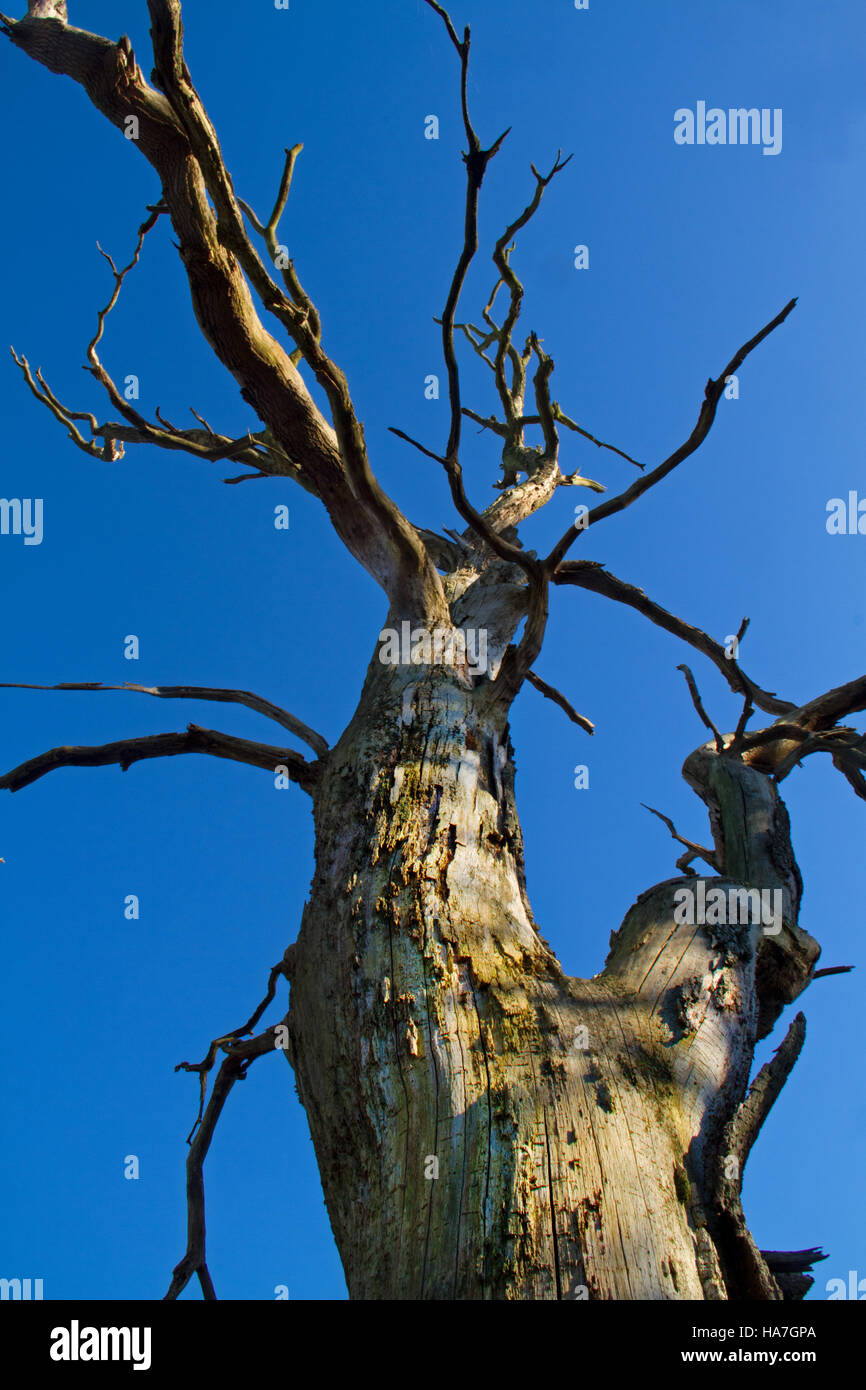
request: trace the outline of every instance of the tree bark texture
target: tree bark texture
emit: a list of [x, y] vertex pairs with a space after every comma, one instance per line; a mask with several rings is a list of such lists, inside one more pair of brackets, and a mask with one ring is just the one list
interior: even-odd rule
[[819, 949], [795, 924], [800, 891], [784, 807], [767, 776], [702, 748], [688, 760], [687, 773], [707, 801], [728, 876], [706, 883], [782, 890], [785, 924], [774, 937], [757, 925], [712, 927], [675, 924], [674, 892], [695, 878], [671, 879], [642, 895], [613, 936], [605, 970], [590, 980], [568, 978], [539, 933], [527, 898], [508, 727], [447, 673], [382, 667], [374, 658], [358, 712], [325, 763], [315, 796], [316, 872], [301, 928], [291, 994], [292, 1059], [315, 1146], [330, 1216], [353, 1298], [722, 1299], [731, 1296], [782, 1297], [741, 1221], [736, 1181], [726, 1194], [722, 1171], [725, 1133], [744, 1099], [755, 1042], [807, 982]]

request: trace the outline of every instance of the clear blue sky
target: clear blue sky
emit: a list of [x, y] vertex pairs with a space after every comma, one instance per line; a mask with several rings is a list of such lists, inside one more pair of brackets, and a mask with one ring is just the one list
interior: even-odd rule
[[[514, 126], [484, 188], [481, 254], [463, 308], [476, 319], [493, 282], [487, 249], [532, 193], [529, 160], [546, 168], [559, 148], [575, 154], [514, 254], [527, 291], [524, 321], [555, 358], [554, 397], [587, 428], [651, 465], [691, 432], [707, 378], [795, 294], [797, 311], [750, 359], [706, 446], [630, 512], [606, 521], [580, 542], [580, 555], [598, 560], [721, 640], [751, 616], [741, 662], [759, 683], [797, 701], [863, 673], [866, 536], [828, 536], [826, 502], [866, 486], [863, 463], [865, 26], [859, 2], [595, 0], [581, 13], [569, 1], [453, 0], [454, 22], [473, 24], [472, 106], [483, 140]], [[116, 768], [60, 771], [0, 803], [4, 1022], [1, 1275], [44, 1278], [46, 1298], [160, 1297], [185, 1246], [184, 1140], [197, 1106], [197, 1079], [171, 1070], [247, 1017], [297, 926], [313, 868], [309, 799], [256, 770], [198, 756]], [[3, 681], [230, 685], [260, 691], [336, 739], [350, 716], [386, 609], [381, 593], [341, 548], [316, 501], [280, 480], [223, 487], [233, 469], [139, 448], [115, 465], [86, 459], [28, 394], [10, 358], [1, 360], [4, 497], [44, 498], [44, 543], [0, 535]], [[187, 59], [217, 127], [239, 192], [263, 214], [272, 203], [285, 146], [304, 141], [284, 230], [303, 280], [322, 310], [327, 348], [348, 373], [378, 476], [413, 518], [433, 528], [457, 524], [442, 476], [386, 431], [393, 423], [441, 448], [448, 406], [424, 399], [424, 377], [441, 369], [436, 325], [458, 248], [463, 194], [456, 58], [437, 19], [422, 3], [293, 0], [285, 12], [267, 1], [187, 0]], [[539, 671], [597, 723], [591, 740], [529, 688], [517, 699], [512, 724], [533, 911], [567, 970], [585, 976], [601, 969], [609, 935], [640, 891], [675, 873], [676, 846], [640, 803], [659, 806], [693, 839], [707, 837], [704, 809], [680, 778], [681, 761], [704, 738], [676, 664], [689, 660], [717, 723], [732, 728], [740, 707], [711, 666], [637, 615], [588, 593], [558, 590]], [[866, 1270], [862, 1184], [866, 1106], [862, 1087], [864, 802], [817, 756], [783, 785], [806, 889], [801, 923], [824, 944], [823, 964], [857, 963], [855, 974], [818, 981], [801, 1001], [809, 1022], [806, 1048], [748, 1164], [744, 1205], [759, 1246], [829, 1250], [817, 1282]], [[93, 111], [81, 90], [1, 46], [5, 216], [0, 222], [3, 338], [44, 368], [61, 400], [105, 412], [80, 363], [111, 281], [95, 241], [125, 261], [157, 179], [135, 149]], [[267, 1300], [284, 1283], [293, 1298], [346, 1297], [306, 1125], [283, 1061], [259, 1061], [231, 1097], [206, 1166], [210, 1267], [220, 1296]], [[107, 329], [103, 358], [117, 377], [140, 376], [142, 409], [182, 420], [191, 405], [228, 433], [255, 423], [197, 332], [167, 225], [156, 229]], [[95, 743], [198, 723], [268, 740], [274, 730], [249, 711], [134, 696], [0, 692], [2, 770], [59, 743]], [[783, 109], [783, 150], [675, 145], [674, 110], [707, 106]], [[72, 22], [116, 37], [125, 29], [149, 72], [146, 4], [69, 2]], [[631, 465], [567, 435], [562, 459], [618, 491], [635, 476]], [[493, 440], [468, 429], [463, 460], [472, 500], [487, 503], [497, 471]], [[576, 499], [569, 491], [525, 530], [538, 549], [564, 530]], [[467, 363], [468, 403], [489, 412], [490, 384]], [[139, 635], [141, 660], [124, 661], [123, 638]], [[277, 504], [291, 507], [289, 532], [272, 527]], [[590, 789], [574, 790], [573, 767], [589, 765]], [[123, 1179], [125, 1155], [140, 1157], [140, 1180]], [[590, 246], [589, 270], [572, 268], [577, 243]], [[140, 897], [141, 920], [125, 921], [124, 898]], [[439, 142], [423, 139], [428, 114], [441, 118]], [[757, 1061], [779, 1043], [790, 1009]]]

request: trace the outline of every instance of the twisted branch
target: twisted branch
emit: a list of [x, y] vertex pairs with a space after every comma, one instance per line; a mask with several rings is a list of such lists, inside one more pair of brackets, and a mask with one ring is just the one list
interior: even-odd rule
[[253, 1013], [244, 1025], [212, 1040], [205, 1058], [199, 1063], [193, 1064], [183, 1061], [175, 1065], [175, 1072], [182, 1070], [200, 1074], [200, 1102], [198, 1115], [186, 1140], [190, 1145], [202, 1118], [206, 1098], [207, 1076], [212, 1069], [218, 1052], [222, 1048], [227, 1053], [235, 1042], [251, 1033], [275, 995], [277, 978], [282, 975], [290, 982], [294, 961], [295, 945], [290, 945], [282, 958], [270, 971], [266, 994]]
[[277, 1049], [277, 1033], [288, 1025], [287, 1013], [283, 1020], [247, 1042], [236, 1042], [221, 1065], [206, 1109], [191, 1144], [186, 1164], [187, 1183], [188, 1238], [186, 1252], [174, 1270], [171, 1282], [163, 1301], [175, 1301], [193, 1276], [197, 1274], [205, 1301], [216, 1301], [216, 1294], [206, 1261], [206, 1238], [203, 1166], [219, 1116], [236, 1081], [244, 1079], [249, 1065], [258, 1057]]

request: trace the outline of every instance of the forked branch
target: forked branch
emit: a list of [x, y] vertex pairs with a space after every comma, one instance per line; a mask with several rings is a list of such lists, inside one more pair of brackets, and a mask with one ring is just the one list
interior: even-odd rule
[[226, 1101], [236, 1081], [244, 1079], [249, 1065], [257, 1058], [280, 1048], [280, 1038], [288, 1023], [288, 1013], [281, 1022], [248, 1041], [235, 1043], [221, 1065], [206, 1109], [191, 1143], [186, 1165], [187, 1181], [188, 1238], [185, 1255], [175, 1268], [164, 1302], [176, 1300], [194, 1274], [198, 1276], [205, 1300], [211, 1301], [217, 1298], [206, 1260], [206, 1237], [203, 1165], [211, 1143], [216, 1125]]
[[[52, 390], [40, 369], [34, 373], [26, 357], [19, 356], [12, 347], [11, 354], [33, 395], [66, 428], [68, 436], [79, 449], [93, 457], [112, 462], [123, 457], [126, 444], [146, 444], [186, 453], [205, 462], [227, 460], [250, 467], [256, 471], [224, 480], [229, 483], [276, 475], [290, 477], [316, 496], [311, 483], [276, 442], [267, 430], [235, 438], [215, 432], [193, 409], [192, 414], [203, 423], [203, 429], [184, 429], [166, 422], [157, 408], [157, 422], [148, 420], [138, 412], [125, 409], [126, 423], [111, 420], [100, 423], [92, 412], [75, 410], [63, 404]], [[114, 398], [122, 393], [104, 368], [100, 370], [103, 383], [110, 383], [109, 394]], [[77, 426], [75, 421], [85, 421], [89, 426], [91, 439], [87, 440]], [[133, 415], [138, 423], [128, 423]]]
[[[835, 766], [847, 780], [858, 797], [866, 801], [866, 736], [854, 728], [840, 725], [836, 721], [866, 708], [866, 677], [862, 677], [824, 693], [798, 708], [792, 708], [772, 725], [762, 730], [747, 731], [740, 728], [737, 752], [742, 759], [780, 782], [806, 757], [817, 752], [829, 753]], [[733, 752], [733, 745], [726, 751]]]
[[283, 958], [270, 971], [266, 994], [244, 1025], [212, 1040], [205, 1058], [199, 1063], [194, 1064], [184, 1061], [175, 1065], [175, 1072], [181, 1070], [198, 1073], [200, 1080], [200, 1102], [198, 1114], [186, 1142], [190, 1145], [201, 1121], [204, 1109], [208, 1074], [212, 1070], [218, 1052], [221, 1048], [226, 1052], [242, 1038], [251, 1033], [275, 995], [277, 979], [281, 976], [291, 980], [293, 953], [296, 949], [293, 944], [286, 951]]
[[573, 526], [561, 537], [548, 556], [545, 565], [551, 572], [555, 571], [578, 536], [589, 527], [629, 506], [699, 448], [709, 433], [715, 419], [718, 404], [722, 397], [727, 379], [735, 373], [753, 350], [771, 333], [784, 322], [798, 301], [793, 297], [777, 315], [737, 351], [716, 379], [710, 378], [707, 383], [696, 424], [686, 441], [653, 470], [645, 474], [624, 491], [606, 500], [590, 511], [579, 526]]
[[[194, 85], [184, 57], [180, 0], [148, 0], [156, 71], [161, 86], [185, 132], [216, 211], [220, 240], [232, 250], [263, 304], [285, 326], [327, 396], [348, 492], [342, 489], [340, 521], [348, 521], [347, 509], [361, 510], [367, 521], [365, 544], [380, 550], [384, 540], [391, 561], [385, 587], [393, 603], [435, 623], [448, 620], [442, 584], [417, 532], [377, 482], [371, 467], [362, 426], [358, 419], [345, 374], [322, 347], [320, 321], [291, 267], [287, 282], [289, 295], [280, 290], [262, 263], [247, 234], [240, 205], [222, 155], [217, 134]], [[295, 156], [288, 152], [286, 169], [274, 213], [279, 219], [289, 186]], [[275, 239], [275, 222], [270, 236]]]
[[618, 578], [605, 569], [598, 561], [565, 561], [552, 576], [555, 585], [572, 585], [592, 591], [634, 608], [655, 624], [686, 642], [711, 660], [724, 677], [731, 689], [737, 693], [748, 696], [755, 705], [767, 712], [787, 717], [797, 707], [760, 687], [745, 674], [728, 651], [705, 632], [683, 621], [647, 597], [644, 591]]
[[676, 867], [686, 874], [695, 875], [696, 871], [689, 867], [695, 858], [702, 858], [716, 874], [721, 874], [722, 870], [715, 852], [706, 847], [682, 837], [677, 831], [673, 821], [668, 817], [659, 811], [645, 803], [641, 803], [644, 807], [663, 822], [668, 828], [673, 839], [685, 847], [685, 852], [676, 862]]
[[[5, 32], [15, 45], [52, 72], [69, 76], [83, 86], [93, 104], [121, 131], [132, 116], [137, 122], [136, 148], [156, 169], [192, 294], [193, 307], [203, 334], [281, 450], [299, 465], [307, 482], [326, 507], [337, 535], [386, 591], [393, 605], [434, 625], [448, 620], [441, 582], [419, 535], [375, 480], [344, 374], [322, 349], [313, 317], [273, 278], [251, 244], [215, 132], [189, 74], [183, 53], [180, 0], [148, 0], [158, 92], [146, 83], [127, 38], [117, 42], [60, 23], [2, 20]], [[333, 427], [321, 416], [289, 352], [264, 327], [255, 308], [253, 293], [302, 351], [328, 398]]]
[[[269, 219], [265, 225], [260, 221], [247, 203], [239, 198], [239, 205], [265, 243], [272, 261], [281, 271], [283, 279], [292, 301], [302, 312], [316, 343], [321, 343], [322, 330], [321, 321], [317, 308], [302, 286], [293, 261], [284, 255], [284, 249], [278, 242], [279, 225], [289, 197], [295, 163], [304, 146], [299, 143], [285, 150], [285, 162], [281, 181], [275, 204]], [[300, 345], [293, 355], [293, 360], [298, 361], [304, 354]]]

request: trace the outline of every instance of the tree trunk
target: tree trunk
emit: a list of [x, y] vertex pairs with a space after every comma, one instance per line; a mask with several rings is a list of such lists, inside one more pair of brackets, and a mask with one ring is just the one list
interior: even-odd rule
[[783, 806], [767, 776], [702, 748], [685, 769], [710, 806], [719, 854], [741, 859], [731, 879], [711, 879], [706, 888], [746, 883], [784, 892], [784, 927], [771, 937], [758, 924], [729, 928], [675, 923], [675, 892], [698, 881], [687, 876], [653, 887], [628, 912], [602, 973], [589, 980], [567, 978], [534, 923], [524, 883], [522, 840], [514, 803], [514, 771], [505, 716], [443, 668], [386, 668], [373, 659], [357, 713], [324, 765], [315, 795], [316, 871], [299, 935], [291, 990], [290, 1055], [313, 1136], [327, 1205], [352, 1298], [370, 1299], [695, 1299], [782, 1295], [748, 1235], [739, 1207], [740, 1162], [724, 1149], [747, 1086], [755, 1041], [807, 981], [818, 947], [795, 926], [799, 890]]

